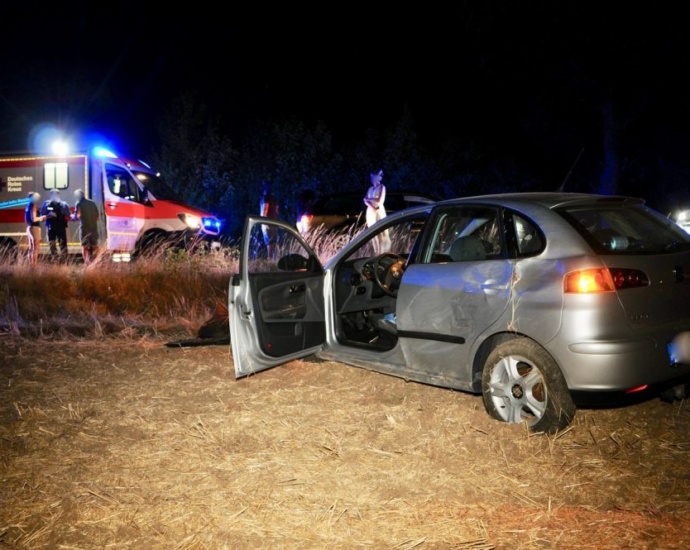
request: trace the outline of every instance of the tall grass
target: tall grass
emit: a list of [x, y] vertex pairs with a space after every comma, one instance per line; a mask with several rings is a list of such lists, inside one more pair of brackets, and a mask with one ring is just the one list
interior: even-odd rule
[[38, 324], [66, 326], [108, 322], [119, 318], [122, 322], [183, 324], [192, 325], [200, 323], [221, 303], [226, 304], [229, 279], [237, 269], [237, 256], [233, 250], [223, 250], [219, 253], [200, 255], [169, 251], [146, 256], [129, 263], [113, 263], [106, 254], [89, 266], [78, 263], [58, 264], [42, 261], [33, 267], [22, 260], [11, 262], [8, 258], [0, 259], [0, 326], [26, 326]]
[[[239, 244], [203, 254], [168, 249], [148, 254], [129, 263], [114, 263], [110, 254], [103, 254], [88, 266], [73, 261], [62, 264], [40, 259], [38, 265], [29, 265], [24, 256], [0, 256], [0, 330], [31, 330], [52, 331], [55, 327], [83, 331], [83, 326], [92, 326], [92, 332], [99, 334], [109, 325], [172, 325], [188, 327], [192, 331], [227, 307], [229, 279], [239, 269]], [[357, 234], [357, 230], [327, 231], [319, 229], [311, 232], [307, 239], [323, 265]]]

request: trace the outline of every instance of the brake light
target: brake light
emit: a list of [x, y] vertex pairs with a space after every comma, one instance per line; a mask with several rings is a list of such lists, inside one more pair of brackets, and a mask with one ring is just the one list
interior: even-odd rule
[[566, 293], [587, 293], [610, 292], [617, 290], [623, 290], [631, 288], [649, 286], [649, 279], [642, 271], [631, 269], [607, 268], [596, 268], [577, 271], [566, 274], [564, 281], [564, 289]]
[[309, 214], [304, 214], [301, 216], [301, 220], [302, 224], [308, 224], [312, 221], [313, 217], [313, 215]]

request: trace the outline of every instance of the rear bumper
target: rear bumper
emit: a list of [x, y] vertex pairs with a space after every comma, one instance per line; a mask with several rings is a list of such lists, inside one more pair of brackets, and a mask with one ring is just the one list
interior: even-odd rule
[[570, 389], [576, 391], [623, 391], [641, 386], [662, 384], [690, 377], [690, 360], [679, 364], [672, 359], [668, 344], [676, 334], [671, 332], [667, 337], [643, 337], [636, 339], [609, 341], [594, 341], [573, 343], [567, 346], [567, 351], [558, 358]]

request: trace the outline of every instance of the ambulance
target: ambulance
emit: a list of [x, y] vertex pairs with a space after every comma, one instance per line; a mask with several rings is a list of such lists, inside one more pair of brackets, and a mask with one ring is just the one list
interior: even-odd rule
[[[217, 239], [221, 229], [221, 221], [210, 213], [184, 204], [153, 169], [144, 161], [127, 158], [103, 148], [97, 147], [85, 152], [64, 155], [8, 154], [0, 156], [0, 252], [21, 252], [28, 247], [24, 214], [29, 192], [39, 192], [42, 201], [47, 200], [52, 190], [58, 190], [62, 199], [74, 210], [75, 190], [80, 189], [97, 204], [99, 215], [98, 221], [101, 251], [109, 252], [113, 261], [128, 261], [138, 252], [162, 242], [191, 243], [206, 243], [211, 248], [218, 245]], [[68, 252], [80, 256], [79, 222], [68, 222]], [[41, 255], [49, 252], [45, 224], [42, 223]]]

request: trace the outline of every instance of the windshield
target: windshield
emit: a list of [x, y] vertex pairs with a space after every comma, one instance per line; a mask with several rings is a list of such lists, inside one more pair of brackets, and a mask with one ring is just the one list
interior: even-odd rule
[[168, 185], [161, 177], [148, 172], [136, 171], [132, 171], [133, 174], [150, 193], [152, 197], [158, 200], [173, 200], [178, 202], [182, 202], [180, 197]]
[[657, 212], [641, 204], [631, 205], [613, 205], [609, 203], [592, 205], [567, 207], [558, 212], [589, 242], [595, 252], [602, 254], [634, 255], [641, 254], [659, 254], [676, 252], [682, 250], [690, 250], [690, 235], [684, 231], [674, 222]]

